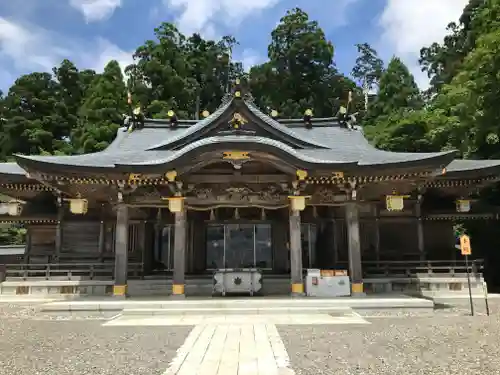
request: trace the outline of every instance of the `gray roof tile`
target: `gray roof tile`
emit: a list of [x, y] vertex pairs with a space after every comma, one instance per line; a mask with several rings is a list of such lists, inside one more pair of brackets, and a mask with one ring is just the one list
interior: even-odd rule
[[9, 162], [7, 163], [0, 163], [0, 174], [22, 175], [26, 175], [26, 171], [17, 164], [18, 163], [13, 162]]
[[[164, 147], [199, 131], [213, 122], [232, 105], [230, 100], [205, 119], [193, 125], [173, 128], [153, 124], [129, 133], [124, 128], [119, 130], [117, 137], [107, 149], [98, 153], [70, 156], [18, 156], [19, 159], [28, 159], [52, 164], [111, 168], [117, 165], [152, 165], [166, 163], [199, 147], [216, 143], [253, 143], [275, 147], [303, 161], [316, 164], [357, 163], [361, 166], [374, 166], [383, 164], [402, 163], [430, 159], [450, 154], [453, 152], [421, 153], [399, 153], [380, 150], [371, 145], [360, 130], [352, 130], [340, 127], [336, 119], [321, 119], [321, 125], [308, 129], [302, 126], [299, 120], [296, 124], [287, 126], [267, 116], [251, 103], [245, 102], [250, 111], [271, 127], [288, 136], [317, 146], [319, 148], [303, 149], [295, 149], [279, 141], [263, 137], [243, 135], [218, 136], [200, 139], [178, 150], [152, 150], [160, 147]], [[448, 167], [449, 172], [478, 169], [493, 166], [500, 165], [500, 161], [483, 161], [455, 160]], [[17, 167], [17, 173], [24, 173], [23, 168]], [[15, 166], [8, 166], [11, 170], [16, 171]]]

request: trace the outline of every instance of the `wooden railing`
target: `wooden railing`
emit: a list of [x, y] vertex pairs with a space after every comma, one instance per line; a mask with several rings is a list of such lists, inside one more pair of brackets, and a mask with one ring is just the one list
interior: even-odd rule
[[[25, 280], [29, 278], [44, 278], [48, 280], [52, 278], [62, 278], [70, 280], [74, 278], [103, 279], [113, 279], [114, 275], [114, 263], [110, 262], [95, 262], [91, 263], [50, 263], [42, 264], [38, 263], [26, 264], [6, 264], [1, 266], [0, 273], [4, 273], [4, 278], [19, 278]], [[143, 276], [143, 263], [128, 263], [128, 276], [138, 278]]]
[[[365, 277], [409, 277], [417, 275], [421, 276], [426, 275], [430, 277], [435, 276], [454, 276], [458, 274], [465, 275], [467, 272], [466, 262], [462, 260], [456, 261], [437, 260], [435, 261], [369, 261], [362, 262], [362, 267]], [[484, 264], [484, 260], [471, 260], [468, 265], [470, 273], [475, 276], [483, 273]]]

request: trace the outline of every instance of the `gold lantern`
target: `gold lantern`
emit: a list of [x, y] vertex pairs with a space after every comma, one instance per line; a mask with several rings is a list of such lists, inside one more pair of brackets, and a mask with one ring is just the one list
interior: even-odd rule
[[68, 200], [70, 204], [70, 212], [74, 214], [86, 214], [88, 210], [88, 199], [77, 198], [75, 199], [68, 199]]
[[389, 211], [402, 211], [404, 207], [404, 196], [396, 195], [390, 195], [386, 196], [386, 209]]
[[177, 213], [182, 211], [184, 207], [184, 201], [185, 197], [175, 196], [173, 197], [169, 197], [167, 198], [168, 202], [169, 210], [174, 213]]
[[177, 172], [174, 170], [172, 170], [165, 173], [165, 176], [169, 182], [174, 182], [177, 176]]
[[305, 209], [306, 203], [306, 199], [311, 197], [309, 196], [289, 196], [291, 207], [292, 210], [295, 211], [302, 211]]
[[462, 199], [456, 201], [456, 208], [457, 212], [466, 213], [464, 212], [469, 212], [471, 208], [471, 204], [470, 200], [466, 200]]
[[12, 201], [8, 203], [8, 214], [11, 216], [18, 216], [20, 215], [22, 211], [22, 204], [16, 201]]

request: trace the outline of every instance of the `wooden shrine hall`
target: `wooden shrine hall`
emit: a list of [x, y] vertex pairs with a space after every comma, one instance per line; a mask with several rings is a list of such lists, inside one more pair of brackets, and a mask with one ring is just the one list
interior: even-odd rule
[[[131, 117], [107, 149], [96, 153], [70, 156], [43, 156], [15, 155], [16, 163], [0, 163], [0, 193], [10, 198], [2, 204], [1, 221], [23, 223], [27, 229], [26, 250], [20, 262], [24, 264], [47, 264], [54, 270], [58, 264], [99, 263], [113, 264], [114, 295], [125, 295], [129, 279], [136, 277], [171, 277], [173, 295], [185, 295], [186, 278], [210, 274], [220, 268], [258, 268], [266, 275], [289, 275], [291, 293], [300, 294], [304, 291], [304, 268], [348, 270], [353, 294], [367, 292], [366, 281], [387, 264], [438, 261], [454, 262], [461, 257], [455, 248], [454, 220], [497, 219], [497, 215], [482, 207], [473, 199], [479, 188], [499, 180], [500, 160], [457, 160], [453, 151], [430, 153], [401, 153], [382, 151], [370, 145], [358, 127], [338, 118], [315, 118], [309, 109], [301, 119], [280, 119], [275, 111], [267, 115], [255, 106], [251, 97], [237, 88], [223, 100], [218, 110], [197, 121], [179, 119], [172, 110], [164, 121]], [[388, 276], [384, 272], [376, 274], [379, 279]], [[139, 267], [139, 274], [134, 273], [132, 265]]]

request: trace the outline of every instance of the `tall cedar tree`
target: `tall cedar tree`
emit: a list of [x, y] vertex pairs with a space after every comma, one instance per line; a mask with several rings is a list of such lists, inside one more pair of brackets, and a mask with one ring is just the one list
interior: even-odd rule
[[333, 61], [334, 49], [333, 45], [326, 39], [325, 34], [316, 21], [310, 20], [307, 13], [297, 7], [287, 12], [271, 34], [271, 42], [268, 47], [268, 53], [269, 61], [250, 70], [250, 88], [256, 99], [259, 106], [270, 111], [275, 108], [283, 117], [300, 117], [306, 109], [312, 108], [315, 116], [331, 116], [336, 112], [341, 101], [347, 101], [349, 90], [355, 90], [355, 83], [338, 73]]
[[128, 111], [126, 93], [127, 92], [122, 72], [119, 63], [113, 60], [106, 65], [102, 74], [96, 77], [88, 89], [79, 113], [81, 124], [72, 134], [72, 141], [75, 148], [78, 152], [86, 153], [100, 151], [106, 148], [116, 136], [116, 132], [123, 122], [123, 117]]

